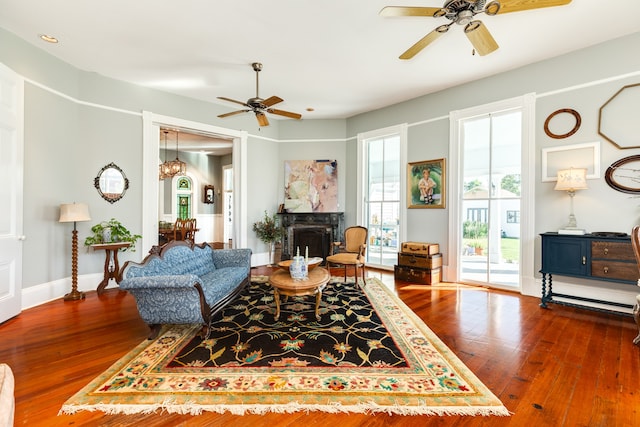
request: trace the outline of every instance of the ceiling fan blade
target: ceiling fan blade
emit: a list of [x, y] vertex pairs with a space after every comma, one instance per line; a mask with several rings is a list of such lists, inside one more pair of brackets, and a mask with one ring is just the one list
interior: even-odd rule
[[414, 7], [392, 6], [385, 6], [379, 13], [380, 16], [390, 17], [407, 16], [425, 16], [434, 17], [435, 14], [441, 11], [441, 8], [427, 7]]
[[259, 124], [259, 126], [264, 127], [269, 126], [269, 122], [266, 116], [263, 112], [257, 111], [255, 114]]
[[267, 107], [269, 107], [278, 103], [279, 103], [284, 101], [280, 98], [276, 96], [272, 96], [262, 101], [262, 104], [266, 106]]
[[399, 58], [405, 60], [411, 59], [418, 53], [435, 40], [448, 31], [450, 25], [443, 25], [438, 27], [417, 42], [403, 53]]
[[527, 0], [500, 0], [500, 10], [496, 13], [501, 14], [515, 12], [534, 9], [541, 8], [560, 6], [569, 4], [573, 0], [539, 0], [535, 1]]
[[286, 111], [275, 109], [268, 108], [266, 111], [273, 114], [284, 116], [290, 118], [297, 119], [301, 119], [301, 114]]
[[224, 97], [216, 97], [219, 99], [235, 103], [245, 106], [250, 107], [244, 102], [238, 101], [230, 98]]
[[498, 45], [484, 24], [480, 21], [476, 20], [471, 22], [465, 27], [464, 31], [470, 41], [480, 56], [486, 55], [498, 49]]
[[231, 112], [222, 114], [217, 116], [219, 118], [223, 118], [231, 116], [238, 114], [245, 113], [250, 111], [252, 110], [239, 110]]

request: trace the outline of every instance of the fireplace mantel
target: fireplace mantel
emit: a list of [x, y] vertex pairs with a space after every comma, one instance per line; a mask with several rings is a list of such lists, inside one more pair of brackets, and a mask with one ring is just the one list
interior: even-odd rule
[[329, 242], [343, 241], [344, 229], [344, 212], [332, 212], [330, 213], [279, 213], [280, 225], [282, 229], [282, 251], [281, 260], [289, 260], [293, 255], [292, 242], [290, 230], [297, 227], [325, 227], [330, 230]]

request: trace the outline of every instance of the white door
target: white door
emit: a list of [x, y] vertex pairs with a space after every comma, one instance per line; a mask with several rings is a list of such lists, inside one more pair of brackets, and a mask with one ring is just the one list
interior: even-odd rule
[[223, 216], [224, 226], [223, 224], [224, 241], [231, 244], [233, 239], [233, 165], [223, 165]]
[[23, 79], [4, 65], [0, 64], [0, 184], [0, 242], [0, 323], [19, 314], [21, 310], [22, 256], [23, 227], [22, 223], [23, 147]]

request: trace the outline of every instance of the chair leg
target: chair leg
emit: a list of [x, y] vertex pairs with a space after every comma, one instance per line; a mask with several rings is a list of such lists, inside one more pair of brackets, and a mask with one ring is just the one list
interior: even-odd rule
[[634, 305], [633, 313], [634, 319], [638, 328], [638, 335], [634, 338], [633, 343], [633, 344], [638, 345], [640, 345], [640, 296], [638, 296], [637, 299], [638, 302]]

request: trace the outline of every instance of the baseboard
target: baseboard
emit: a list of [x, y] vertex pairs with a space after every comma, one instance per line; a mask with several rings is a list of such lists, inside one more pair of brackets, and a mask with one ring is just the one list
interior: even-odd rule
[[[22, 289], [22, 300], [21, 309], [24, 310], [30, 308], [61, 298], [71, 290], [71, 277], [61, 279]], [[86, 275], [78, 276], [78, 290], [86, 292], [96, 290], [98, 285], [103, 279], [103, 273], [96, 273]], [[111, 280], [109, 287], [115, 286], [115, 281]]]

